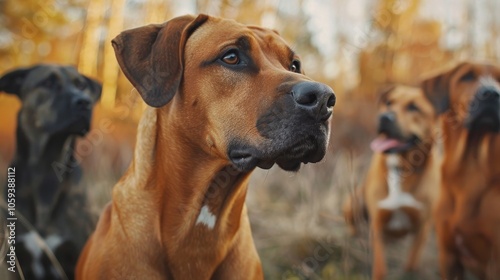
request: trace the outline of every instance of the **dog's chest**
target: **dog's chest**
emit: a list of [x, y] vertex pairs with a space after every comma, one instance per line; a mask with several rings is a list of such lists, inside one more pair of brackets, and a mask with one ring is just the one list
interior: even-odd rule
[[387, 173], [387, 179], [388, 193], [387, 197], [377, 203], [380, 210], [386, 213], [385, 218], [386, 216], [385, 230], [391, 232], [404, 232], [412, 230], [420, 217], [420, 213], [424, 206], [412, 193], [408, 192], [403, 189], [404, 174], [401, 170], [401, 158], [397, 155], [389, 155], [386, 157]]

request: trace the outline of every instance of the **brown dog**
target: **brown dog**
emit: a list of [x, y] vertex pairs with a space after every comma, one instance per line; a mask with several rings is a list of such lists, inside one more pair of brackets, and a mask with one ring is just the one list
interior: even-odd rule
[[435, 112], [431, 104], [420, 88], [396, 86], [383, 93], [381, 100], [378, 133], [378, 137], [372, 142], [371, 147], [374, 153], [363, 187], [357, 189], [355, 195], [348, 197], [344, 206], [344, 214], [353, 234], [356, 230], [355, 223], [366, 211], [370, 219], [370, 229], [372, 237], [373, 251], [373, 279], [383, 279], [386, 274], [386, 266], [384, 258], [384, 242], [386, 238], [395, 238], [404, 236], [413, 232], [415, 236], [406, 267], [407, 271], [415, 269], [420, 254], [426, 239], [430, 226], [431, 209], [437, 194], [438, 176], [437, 156], [433, 151], [433, 129], [436, 118]]
[[441, 192], [438, 200], [435, 218], [440, 254], [440, 266], [443, 279], [464, 279], [464, 266], [470, 269], [482, 279], [500, 279], [500, 135], [500, 68], [492, 65], [463, 62], [450, 70], [424, 81], [422, 86], [438, 111], [442, 116], [444, 155], [442, 170]]
[[113, 200], [104, 210], [95, 232], [87, 244], [79, 260], [76, 279], [263, 279], [262, 269], [252, 238], [245, 202], [248, 181], [251, 171], [257, 167], [269, 168], [276, 163], [285, 170], [298, 170], [303, 163], [320, 161], [325, 155], [329, 132], [329, 121], [335, 101], [334, 93], [328, 86], [312, 81], [303, 74], [298, 57], [275, 31], [238, 24], [234, 21], [200, 15], [178, 17], [160, 25], [150, 25], [126, 31], [113, 40], [116, 56], [123, 71], [150, 107], [146, 110], [140, 123], [134, 159], [129, 169], [113, 190]]

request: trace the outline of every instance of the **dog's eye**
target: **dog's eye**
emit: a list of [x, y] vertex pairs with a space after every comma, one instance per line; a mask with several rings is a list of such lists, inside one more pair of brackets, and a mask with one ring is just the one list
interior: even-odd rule
[[419, 112], [420, 110], [414, 103], [410, 103], [409, 105], [408, 103], [407, 109], [408, 111]]
[[296, 60], [292, 61], [292, 63], [290, 67], [290, 71], [297, 73], [301, 73], [301, 65], [300, 61]]
[[239, 63], [240, 61], [240, 59], [236, 50], [231, 50], [227, 52], [226, 52], [222, 58], [220, 59], [225, 63], [231, 65], [235, 65]]
[[86, 83], [82, 81], [77, 79], [78, 80], [74, 80], [73, 83], [76, 88], [80, 90], [84, 90], [85, 89], [87, 85]]
[[392, 105], [392, 100], [386, 100], [385, 103], [385, 105], [389, 107], [390, 106]]
[[474, 81], [476, 78], [475, 73], [472, 71], [470, 71], [468, 72], [460, 78], [460, 81], [467, 82]]
[[54, 76], [51, 76], [45, 80], [41, 83], [41, 86], [46, 88], [49, 89], [53, 90], [57, 90], [61, 87], [60, 86], [58, 79]]

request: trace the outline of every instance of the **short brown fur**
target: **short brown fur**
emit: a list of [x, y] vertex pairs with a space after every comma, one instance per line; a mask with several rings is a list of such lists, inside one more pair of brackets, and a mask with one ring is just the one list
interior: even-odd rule
[[[233, 167], [226, 153], [231, 139], [244, 139], [254, 145], [270, 142], [258, 133], [256, 126], [259, 115], [269, 109], [275, 99], [288, 97], [278, 88], [287, 82], [311, 81], [305, 75], [289, 71], [292, 54], [281, 37], [273, 31], [256, 27], [248, 27], [229, 20], [200, 15], [179, 17], [161, 25], [153, 25], [125, 31], [113, 41], [120, 65], [129, 79], [137, 88], [148, 105], [138, 126], [136, 147], [133, 161], [126, 173], [114, 187], [112, 202], [105, 208], [95, 232], [87, 244], [79, 260], [76, 279], [264, 279], [261, 265], [252, 237], [245, 202], [248, 181], [251, 171], [240, 171]], [[243, 36], [247, 37], [248, 50], [257, 71], [247, 68], [240, 71], [218, 64], [220, 56], [228, 46], [232, 46]], [[203, 206], [210, 210], [216, 218], [213, 225], [198, 223], [197, 217], [202, 217]], [[149, 52], [154, 52], [157, 57], [145, 60]], [[140, 48], [134, 47], [142, 42], [145, 46]]]
[[492, 87], [500, 91], [500, 68], [494, 65], [470, 62], [464, 62], [447, 71], [425, 80], [422, 85], [430, 99], [434, 99], [435, 106], [442, 113], [441, 124], [443, 132], [444, 156], [442, 170], [441, 190], [434, 216], [435, 217], [440, 256], [440, 268], [443, 279], [464, 279], [464, 268], [468, 268], [482, 279], [499, 279], [500, 275], [500, 137], [497, 133], [478, 134], [466, 128], [466, 121], [472, 100], [485, 79], [489, 79]]

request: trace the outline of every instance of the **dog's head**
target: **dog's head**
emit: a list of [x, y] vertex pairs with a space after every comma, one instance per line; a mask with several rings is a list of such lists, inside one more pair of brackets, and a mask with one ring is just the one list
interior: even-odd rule
[[423, 81], [422, 86], [439, 113], [449, 112], [451, 120], [455, 123], [466, 128], [471, 132], [482, 134], [483, 133], [500, 132], [500, 68], [492, 65], [467, 62], [459, 64], [451, 69]]
[[45, 133], [50, 135], [61, 134], [72, 134], [83, 135], [89, 130], [93, 104], [101, 97], [101, 85], [96, 81], [78, 73], [76, 69], [70, 66], [46, 65], [37, 65], [32, 67], [17, 69], [5, 74], [0, 79], [0, 90], [8, 93], [17, 95], [22, 100], [22, 106], [19, 115], [20, 126], [25, 132], [38, 134]]
[[374, 151], [388, 153], [392, 152], [394, 153], [406, 151], [420, 142], [427, 142], [432, 141], [432, 130], [436, 115], [432, 105], [420, 88], [404, 86], [399, 85], [388, 88], [381, 93], [378, 130], [378, 137], [371, 143], [371, 147]]
[[335, 101], [335, 95], [330, 87], [313, 81], [304, 75], [299, 58], [275, 31], [258, 27], [242, 25], [234, 21], [200, 15], [198, 17], [186, 16], [175, 18], [163, 24], [146, 26], [123, 32], [113, 40], [117, 59], [124, 73], [140, 93], [145, 102], [152, 107], [158, 107], [175, 120], [178, 131], [186, 137], [186, 143], [205, 143], [200, 148], [210, 154], [217, 154], [241, 170], [248, 171], [256, 167], [269, 168], [275, 163], [286, 170], [298, 170], [301, 163], [316, 162], [324, 157], [328, 140], [329, 121]]

